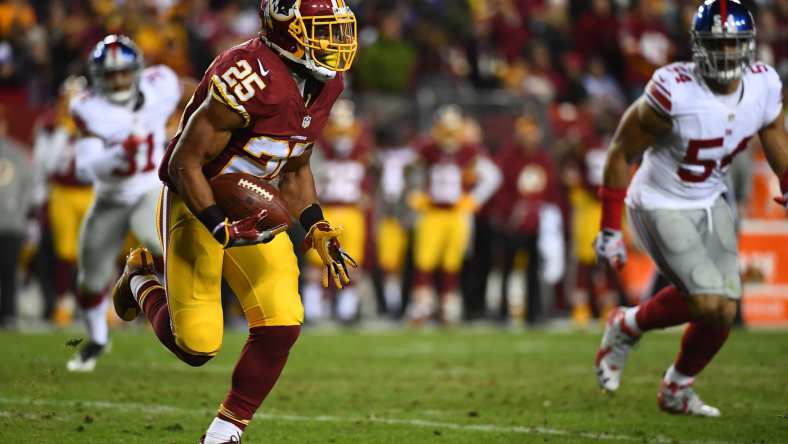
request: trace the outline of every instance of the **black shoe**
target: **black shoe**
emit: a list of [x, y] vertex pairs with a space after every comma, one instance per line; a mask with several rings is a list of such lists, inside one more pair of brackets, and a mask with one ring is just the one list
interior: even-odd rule
[[74, 372], [90, 372], [94, 370], [98, 358], [104, 353], [107, 348], [107, 345], [102, 345], [92, 341], [87, 341], [80, 349], [67, 363], [67, 370]]

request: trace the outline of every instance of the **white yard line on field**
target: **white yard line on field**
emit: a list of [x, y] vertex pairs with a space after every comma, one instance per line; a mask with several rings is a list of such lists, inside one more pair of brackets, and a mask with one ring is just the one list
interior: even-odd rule
[[[634, 441], [650, 443], [671, 443], [676, 441], [661, 435], [651, 438], [614, 434], [575, 431], [547, 427], [507, 426], [488, 424], [463, 424], [415, 419], [386, 418], [373, 415], [368, 417], [348, 417], [328, 415], [311, 416], [279, 413], [261, 413], [256, 415], [257, 419], [299, 422], [316, 422], [349, 423], [366, 422], [378, 424], [409, 426], [419, 428], [444, 429], [473, 432], [501, 433], [571, 437], [576, 437], [600, 441]], [[0, 397], [0, 404], [74, 408], [78, 406], [127, 412], [164, 413], [195, 416], [207, 416], [213, 414], [216, 410], [202, 409], [198, 408], [194, 409], [160, 404], [106, 401], [102, 400], [65, 400]], [[693, 444], [733, 444], [725, 441], [688, 441]], [[1, 416], [13, 416], [8, 412], [3, 411]]]

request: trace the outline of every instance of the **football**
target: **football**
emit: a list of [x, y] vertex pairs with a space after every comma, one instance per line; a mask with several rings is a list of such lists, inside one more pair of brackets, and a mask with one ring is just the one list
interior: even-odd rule
[[268, 215], [258, 228], [265, 230], [277, 228], [284, 225], [290, 227], [292, 219], [285, 203], [279, 193], [278, 189], [263, 179], [249, 174], [241, 173], [229, 173], [214, 177], [211, 181], [211, 186], [217, 203], [231, 221], [236, 221], [252, 215], [262, 209], [268, 210]]

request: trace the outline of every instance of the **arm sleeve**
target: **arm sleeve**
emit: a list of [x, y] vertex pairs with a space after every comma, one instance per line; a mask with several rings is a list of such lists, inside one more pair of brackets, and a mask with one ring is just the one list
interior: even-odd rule
[[486, 156], [478, 156], [474, 166], [478, 180], [471, 194], [474, 200], [477, 204], [482, 205], [498, 190], [502, 181], [502, 175], [498, 167]]

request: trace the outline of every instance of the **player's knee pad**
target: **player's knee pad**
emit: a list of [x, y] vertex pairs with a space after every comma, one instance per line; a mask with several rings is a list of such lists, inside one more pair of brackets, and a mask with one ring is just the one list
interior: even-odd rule
[[223, 333], [221, 323], [217, 327], [207, 323], [193, 325], [185, 329], [176, 329], [176, 343], [180, 349], [191, 355], [206, 356], [212, 357], [218, 352], [221, 346]]
[[690, 276], [692, 281], [692, 285], [699, 289], [720, 290], [723, 286], [724, 281], [722, 275], [715, 265], [710, 262], [704, 262], [697, 265], [691, 272]]

